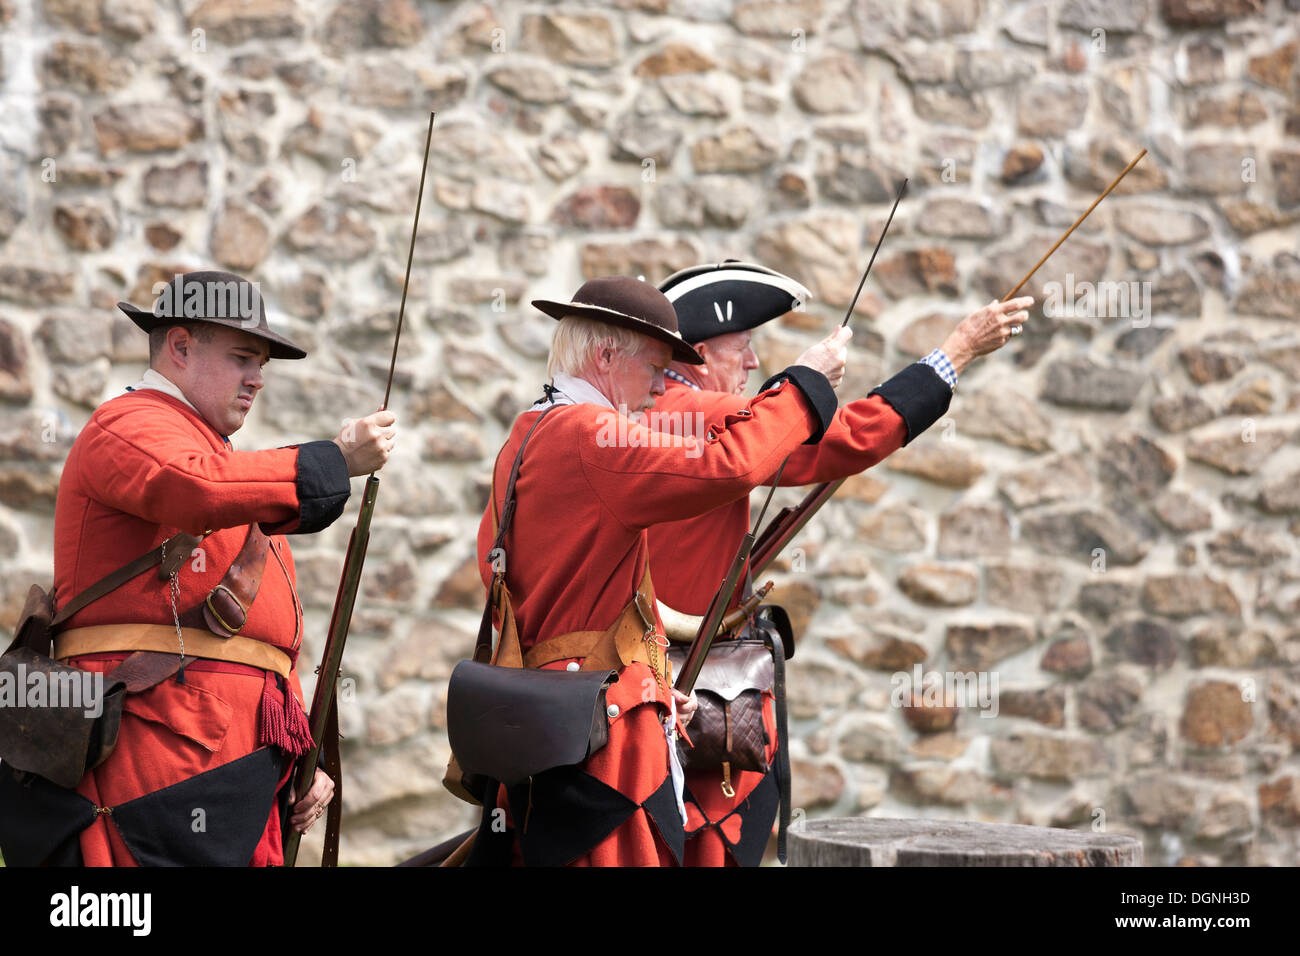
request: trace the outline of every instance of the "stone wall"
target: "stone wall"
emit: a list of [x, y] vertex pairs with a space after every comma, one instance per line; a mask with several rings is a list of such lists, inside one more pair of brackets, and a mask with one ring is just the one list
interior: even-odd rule
[[[345, 863], [388, 863], [469, 825], [471, 813], [442, 791], [445, 678], [471, 647], [481, 594], [471, 555], [491, 458], [513, 417], [539, 391], [550, 324], [526, 302], [569, 294], [584, 277], [626, 272], [657, 280], [679, 267], [728, 256], [754, 258], [800, 277], [817, 301], [762, 333], [759, 353], [778, 368], [830, 328], [847, 303], [902, 175], [912, 183], [859, 305], [845, 397], [854, 397], [933, 345], [968, 309], [1003, 295], [1141, 146], [1151, 153], [1033, 281], [1041, 303], [1022, 338], [964, 375], [948, 418], [884, 465], [852, 481], [804, 534], [774, 579], [803, 636], [791, 674], [797, 804], [809, 813], [960, 817], [1118, 830], [1143, 836], [1150, 862], [1300, 863], [1300, 575], [1294, 537], [1299, 528], [1300, 100], [1298, 0], [618, 0], [603, 4], [262, 0], [0, 0], [0, 625], [10, 627], [29, 581], [50, 581], [52, 506], [62, 458], [93, 407], [139, 376], [145, 340], [112, 306], [120, 298], [148, 304], [154, 283], [180, 269], [223, 265], [261, 282], [277, 326], [312, 349], [308, 362], [275, 364], [240, 448], [327, 436], [380, 399], [400, 292], [429, 108], [439, 110], [393, 403], [404, 425], [401, 448], [384, 475], [365, 581], [344, 666]], [[351, 521], [294, 546], [317, 655]], [[914, 669], [978, 674], [992, 698], [899, 693]]]

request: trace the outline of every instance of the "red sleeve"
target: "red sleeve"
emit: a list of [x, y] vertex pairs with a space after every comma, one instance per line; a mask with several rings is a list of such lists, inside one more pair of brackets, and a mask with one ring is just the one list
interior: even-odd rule
[[[176, 416], [144, 413], [122, 415], [106, 421], [94, 417], [87, 427], [85, 462], [111, 463], [111, 467], [84, 468], [80, 477], [89, 496], [107, 506], [164, 526], [195, 533], [260, 522], [269, 533], [304, 532], [322, 528], [340, 514], [349, 489], [342, 454], [332, 442], [317, 442], [285, 448], [253, 452], [200, 450], [190, 425]], [[332, 446], [335, 458], [323, 446]]]
[[796, 486], [836, 480], [853, 475], [873, 466], [902, 446], [909, 435], [905, 420], [881, 396], [873, 395], [853, 402], [838, 409], [829, 427], [819, 444], [798, 447], [792, 454], [782, 474], [781, 485]]
[[620, 434], [619, 416], [612, 411], [587, 418], [583, 427], [591, 433], [578, 436], [577, 449], [585, 477], [593, 493], [619, 522], [630, 528], [644, 528], [660, 522], [679, 520], [701, 514], [744, 495], [774, 472], [784, 457], [821, 429], [822, 421], [799, 389], [788, 381], [760, 394], [731, 413], [709, 416], [705, 440], [657, 431], [624, 420]]

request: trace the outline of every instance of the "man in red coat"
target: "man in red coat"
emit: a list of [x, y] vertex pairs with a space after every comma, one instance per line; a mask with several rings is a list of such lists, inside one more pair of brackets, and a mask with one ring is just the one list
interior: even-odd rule
[[[177, 655], [183, 662], [175, 676], [125, 698], [116, 749], [71, 792], [47, 785], [40, 790], [6, 791], [10, 820], [62, 808], [61, 824], [46, 824], [48, 861], [120, 866], [160, 864], [280, 865], [282, 819], [291, 760], [310, 745], [296, 663], [303, 641], [303, 613], [295, 588], [294, 562], [285, 535], [318, 532], [340, 516], [350, 492], [350, 478], [381, 468], [394, 446], [394, 415], [382, 410], [348, 424], [337, 438], [264, 451], [235, 451], [229, 437], [240, 428], [264, 384], [263, 367], [269, 358], [302, 359], [304, 351], [270, 330], [256, 286], [227, 272], [180, 274], [162, 292], [152, 312], [118, 304], [150, 338], [150, 367], [136, 387], [98, 407], [74, 443], [61, 476], [55, 519], [55, 595], [63, 603], [179, 532], [205, 536], [169, 579], [161, 579], [156, 567], [131, 579], [75, 613], [56, 638], [54, 656], [87, 671], [110, 672], [134, 649]], [[292, 824], [305, 833], [332, 798], [333, 782], [319, 770], [313, 787], [292, 806]]]
[[[732, 260], [680, 270], [659, 286], [675, 307], [680, 331], [705, 361], [701, 366], [675, 362], [667, 372], [667, 391], [654, 408], [662, 422], [710, 421], [741, 409], [748, 373], [760, 365], [750, 340], [753, 329], [807, 303], [810, 293], [795, 280], [759, 265]], [[839, 480], [869, 468], [915, 438], [946, 412], [959, 374], [974, 357], [995, 350], [1019, 332], [1033, 298], [1027, 297], [991, 304], [968, 315], [936, 350], [874, 389], [867, 397], [841, 405], [819, 444], [794, 449], [780, 477], [781, 485], [794, 486]], [[701, 866], [758, 865], [778, 808], [775, 775], [735, 770], [692, 769], [686, 772], [688, 821], [687, 864]], [[650, 568], [660, 603], [686, 615], [703, 615], [750, 524], [749, 497], [740, 497], [704, 514], [650, 528]], [[771, 692], [765, 695], [765, 720], [769, 736], [769, 764], [776, 750]]]
[[[577, 670], [596, 649], [598, 640], [647, 589], [652, 625], [614, 660], [618, 678], [608, 691], [609, 743], [575, 768], [558, 768], [535, 777], [530, 787], [510, 791], [506, 804], [515, 831], [500, 841], [507, 849], [491, 859], [581, 865], [668, 865], [681, 862], [684, 812], [680, 797], [680, 772], [669, 746], [676, 706], [663, 656], [667, 643], [653, 609], [653, 588], [644, 579], [648, 556], [646, 529], [660, 522], [685, 519], [744, 497], [788, 452], [820, 438], [835, 410], [834, 396], [825, 372], [842, 373], [844, 349], [820, 348], [805, 366], [792, 366], [765, 383], [755, 398], [710, 421], [706, 436], [664, 436], [634, 420], [664, 393], [664, 373], [670, 362], [698, 363], [698, 355], [679, 338], [673, 306], [651, 285], [625, 276], [585, 282], [569, 303], [538, 301], [533, 304], [561, 322], [553, 338], [547, 395], [517, 419], [494, 467], [492, 496], [480, 525], [477, 547], [485, 584], [492, 586], [491, 550], [512, 465], [521, 443], [543, 412], [547, 413], [527, 442], [515, 489], [516, 509], [503, 545], [508, 555], [505, 576], [517, 625], [518, 647], [498, 649], [498, 659], [517, 653], [525, 666]], [[490, 860], [486, 847], [475, 845], [484, 863]]]

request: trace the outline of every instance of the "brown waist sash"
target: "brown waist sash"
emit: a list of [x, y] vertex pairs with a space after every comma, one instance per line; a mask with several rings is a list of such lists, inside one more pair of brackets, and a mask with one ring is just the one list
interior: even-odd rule
[[[177, 656], [179, 652], [178, 637], [174, 626], [145, 624], [113, 624], [69, 629], [54, 636], [53, 659], [60, 660], [92, 653], [151, 651]], [[186, 656], [250, 665], [288, 678], [292, 665], [288, 654], [266, 642], [244, 637], [218, 638], [207, 632], [191, 628], [182, 628]]]

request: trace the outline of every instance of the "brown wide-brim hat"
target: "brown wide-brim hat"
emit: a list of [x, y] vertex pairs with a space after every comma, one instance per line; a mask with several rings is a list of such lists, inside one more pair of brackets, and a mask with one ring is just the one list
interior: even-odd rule
[[548, 300], [532, 300], [532, 306], [558, 320], [570, 315], [588, 318], [640, 333], [669, 345], [675, 360], [690, 364], [704, 364], [704, 359], [680, 336], [676, 311], [668, 298], [651, 284], [628, 276], [612, 276], [592, 279], [584, 283], [567, 303]]
[[303, 359], [307, 353], [301, 348], [269, 328], [264, 301], [256, 285], [243, 277], [224, 271], [196, 271], [176, 275], [159, 293], [151, 310], [145, 310], [126, 302], [117, 302], [118, 307], [143, 331], [183, 323], [204, 322], [233, 328], [266, 340], [270, 346], [270, 357], [280, 359]]

